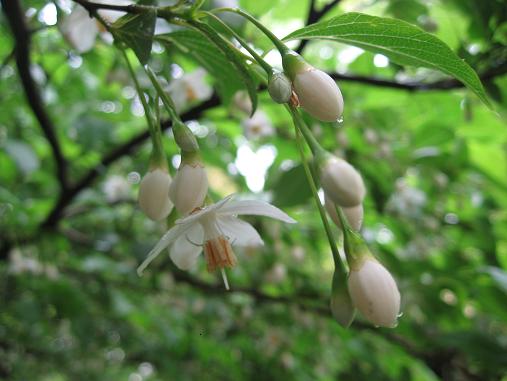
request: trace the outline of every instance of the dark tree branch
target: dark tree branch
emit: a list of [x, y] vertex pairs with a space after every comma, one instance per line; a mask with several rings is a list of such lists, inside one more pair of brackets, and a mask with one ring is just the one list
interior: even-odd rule
[[[452, 78], [444, 79], [428, 83], [417, 81], [411, 81], [403, 82], [386, 79], [357, 75], [347, 74], [329, 73], [332, 78], [336, 80], [348, 81], [381, 87], [412, 91], [450, 90], [465, 87], [464, 83]], [[501, 65], [487, 70], [479, 76], [482, 81], [487, 81], [507, 74], [507, 62], [503, 62]]]
[[[328, 3], [319, 10], [315, 9], [315, 0], [310, 0], [309, 8], [307, 18], [305, 24], [307, 26], [313, 24], [317, 22], [329, 12], [332, 8], [338, 4], [342, 0], [333, 0]], [[299, 44], [296, 48], [295, 51], [299, 53], [303, 51], [309, 40], [301, 40]]]
[[[149, 133], [147, 130], [138, 134], [122, 145], [115, 148], [103, 157], [98, 165], [90, 170], [85, 174], [71, 187], [65, 192], [61, 194], [57, 202], [50, 213], [41, 225], [44, 228], [52, 228], [58, 223], [62, 216], [65, 208], [70, 204], [77, 194], [92, 184], [107, 167], [114, 162], [125, 155], [132, 153], [139, 145], [149, 138]], [[208, 109], [218, 106], [220, 102], [218, 97], [215, 93], [210, 99], [182, 114], [181, 117], [183, 121], [197, 119]], [[162, 122], [162, 129], [165, 130], [171, 127], [170, 121]]]
[[57, 177], [60, 183], [62, 195], [65, 191], [68, 185], [66, 169], [67, 165], [55, 132], [55, 129], [46, 111], [36, 83], [33, 78], [30, 71], [30, 50], [31, 33], [26, 25], [23, 11], [18, 0], [1, 0], [2, 7], [9, 23], [15, 40], [15, 48], [14, 52], [17, 66], [27, 100], [42, 129], [44, 134], [50, 145], [52, 150], [56, 165]]

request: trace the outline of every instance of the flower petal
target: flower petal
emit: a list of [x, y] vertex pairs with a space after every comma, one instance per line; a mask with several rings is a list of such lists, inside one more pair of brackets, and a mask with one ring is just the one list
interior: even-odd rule
[[258, 215], [265, 216], [280, 220], [287, 223], [296, 223], [297, 221], [293, 219], [281, 210], [268, 203], [256, 200], [232, 200], [217, 211], [221, 215], [227, 214], [232, 215]]
[[187, 232], [194, 225], [189, 223], [185, 224], [176, 225], [164, 234], [157, 244], [155, 246], [148, 254], [146, 258], [137, 269], [138, 276], [141, 276], [145, 268], [159, 255], [161, 251], [173, 242], [180, 236]]
[[259, 246], [264, 244], [263, 240], [258, 233], [250, 224], [232, 216], [221, 216], [217, 219], [219, 227], [223, 234], [230, 238], [231, 244], [241, 246]]
[[178, 268], [182, 270], [188, 270], [194, 266], [200, 253], [202, 252], [202, 245], [204, 236], [204, 232], [202, 228], [199, 224], [194, 224], [186, 233], [179, 236], [169, 249], [170, 257]]
[[182, 224], [195, 221], [201, 217], [205, 214], [212, 212], [221, 208], [225, 205], [230, 202], [230, 201], [234, 195], [235, 194], [231, 194], [218, 202], [214, 204], [212, 204], [206, 207], [201, 210], [191, 214], [189, 216], [176, 220], [176, 224]]

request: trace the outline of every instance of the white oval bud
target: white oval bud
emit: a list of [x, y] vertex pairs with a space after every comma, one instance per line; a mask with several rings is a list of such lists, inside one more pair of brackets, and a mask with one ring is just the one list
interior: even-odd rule
[[280, 72], [276, 72], [270, 77], [268, 85], [268, 91], [272, 99], [277, 103], [281, 104], [289, 102], [292, 94], [292, 86], [291, 82], [284, 73]]
[[344, 160], [333, 156], [332, 156], [324, 162], [320, 169], [320, 175], [321, 185], [325, 193], [330, 200], [343, 207], [351, 207], [360, 205], [364, 198], [366, 192], [363, 180], [360, 174], [354, 167]]
[[327, 74], [323, 71], [312, 68], [308, 70], [301, 71], [295, 74], [293, 83], [295, 91], [298, 97], [300, 105], [312, 116], [322, 121], [333, 122], [339, 120], [343, 112], [344, 104], [343, 97], [339, 88], [334, 80]]
[[171, 183], [171, 178], [167, 171], [160, 168], [156, 168], [145, 175], [141, 181], [138, 196], [139, 206], [146, 216], [155, 221], [158, 221], [168, 216], [174, 206], [169, 197], [169, 190]]
[[368, 258], [362, 262], [357, 270], [351, 269], [349, 276], [348, 285], [350, 296], [356, 308], [371, 322], [376, 326], [389, 327], [396, 327], [400, 309], [400, 294], [393, 278], [389, 272], [379, 262], [372, 258]]
[[182, 215], [186, 215], [191, 212], [197, 207], [201, 207], [207, 194], [208, 188], [208, 181], [206, 171], [203, 165], [199, 163], [189, 164], [182, 163], [172, 183], [169, 191], [169, 195], [179, 213]]
[[[342, 207], [343, 212], [347, 220], [350, 225], [354, 230], [359, 231], [362, 225], [364, 213], [362, 204], [351, 207]], [[335, 224], [338, 228], [342, 229], [342, 225], [336, 210], [336, 204], [330, 200], [330, 199], [325, 193], [325, 207], [327, 212]]]

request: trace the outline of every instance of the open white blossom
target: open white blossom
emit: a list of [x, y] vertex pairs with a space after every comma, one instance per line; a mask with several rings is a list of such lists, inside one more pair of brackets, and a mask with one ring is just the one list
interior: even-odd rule
[[266, 113], [258, 109], [251, 118], [245, 119], [242, 123], [244, 130], [245, 136], [249, 139], [254, 139], [264, 137], [272, 136], [274, 133], [274, 129], [271, 122]]
[[142, 274], [145, 268], [161, 253], [163, 249], [171, 245], [170, 256], [177, 267], [184, 270], [188, 270], [195, 264], [200, 253], [204, 251], [208, 272], [221, 269], [226, 288], [229, 288], [223, 269], [227, 267], [232, 267], [238, 262], [230, 244], [242, 246], [256, 245], [263, 244], [263, 240], [251, 225], [237, 218], [238, 215], [258, 215], [270, 217], [288, 223], [295, 223], [296, 221], [277, 208], [265, 202], [254, 200], [233, 200], [233, 194], [216, 203], [201, 209], [182, 219], [176, 221], [175, 226], [168, 230], [150, 252], [145, 260], [138, 268], [138, 274]]
[[175, 79], [168, 86], [167, 90], [173, 101], [177, 111], [182, 111], [189, 104], [196, 101], [202, 101], [210, 98], [213, 92], [212, 87], [205, 81], [206, 71], [202, 67], [192, 72]]

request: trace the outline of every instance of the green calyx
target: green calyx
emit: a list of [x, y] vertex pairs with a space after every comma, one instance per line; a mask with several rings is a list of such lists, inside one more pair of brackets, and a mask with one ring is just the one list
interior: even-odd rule
[[342, 327], [347, 328], [350, 326], [354, 319], [356, 311], [349, 294], [346, 278], [341, 272], [335, 271], [332, 282], [331, 301], [330, 305], [332, 314], [335, 319]]
[[294, 80], [296, 75], [305, 71], [311, 70], [312, 66], [307, 63], [301, 55], [292, 50], [288, 50], [282, 54], [282, 64], [285, 72], [288, 77], [292, 80]]
[[348, 264], [351, 271], [357, 271], [361, 268], [363, 263], [367, 260], [376, 260], [372, 253], [370, 251], [366, 243], [362, 237], [348, 226], [344, 226], [343, 233], [344, 231], [344, 248]]
[[194, 167], [199, 165], [203, 166], [199, 151], [190, 152], [188, 151], [183, 151], [182, 149], [181, 154], [181, 161], [180, 168], [184, 165], [189, 165]]
[[182, 155], [184, 152], [188, 153], [192, 153], [199, 152], [199, 148], [198, 143], [195, 137], [191, 131], [183, 122], [177, 120], [173, 122], [173, 127], [172, 127], [175, 140], [177, 144], [182, 151]]

